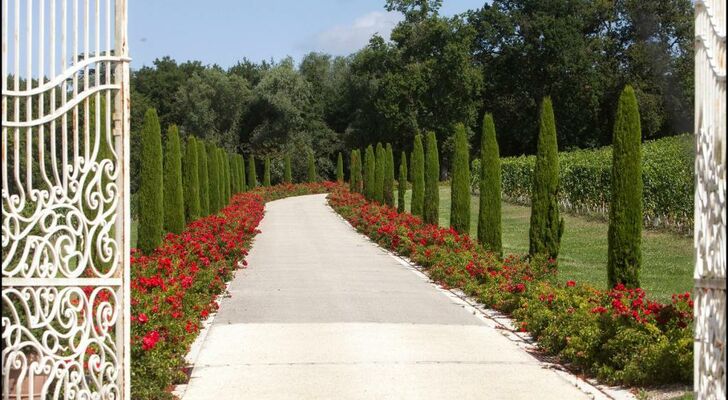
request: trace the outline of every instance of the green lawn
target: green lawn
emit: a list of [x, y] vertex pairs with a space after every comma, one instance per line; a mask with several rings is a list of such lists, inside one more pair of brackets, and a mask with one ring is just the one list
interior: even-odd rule
[[[694, 251], [692, 245], [692, 238], [665, 232], [643, 231], [643, 264], [641, 274], [641, 284], [653, 298], [667, 301], [673, 293], [689, 291], [693, 286]], [[607, 223], [562, 213], [565, 223], [565, 230], [562, 240], [559, 260], [560, 278], [565, 281], [571, 279], [581, 282], [588, 282], [600, 288], [606, 288], [607, 238]], [[528, 233], [530, 214], [530, 208], [507, 203], [503, 203], [502, 210], [503, 247], [506, 254], [510, 253], [525, 254], [528, 250]], [[450, 204], [450, 187], [440, 186], [440, 226], [449, 226]], [[471, 236], [476, 236], [479, 201], [477, 196], [472, 196], [471, 207]], [[406, 196], [406, 206], [408, 211], [411, 194], [409, 190]]]

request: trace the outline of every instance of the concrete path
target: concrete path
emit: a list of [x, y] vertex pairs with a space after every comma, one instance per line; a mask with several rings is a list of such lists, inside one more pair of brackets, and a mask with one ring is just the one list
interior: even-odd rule
[[265, 217], [248, 259], [248, 269], [239, 271], [230, 287], [231, 297], [225, 299], [204, 342], [183, 400], [223, 399], [581, 399], [587, 396], [554, 372], [543, 367], [538, 361], [352, 229], [326, 205], [325, 194], [290, 198], [267, 203]]

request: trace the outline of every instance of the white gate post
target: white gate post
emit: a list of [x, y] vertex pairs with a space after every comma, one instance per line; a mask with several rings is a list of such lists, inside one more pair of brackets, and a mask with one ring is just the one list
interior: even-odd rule
[[695, 300], [694, 389], [698, 399], [724, 399], [726, 395], [726, 228], [726, 74], [725, 64], [726, 51], [725, 46], [726, 12], [724, 0], [695, 0], [695, 129], [696, 141], [695, 184], [695, 216], [694, 242], [696, 251], [695, 280]]

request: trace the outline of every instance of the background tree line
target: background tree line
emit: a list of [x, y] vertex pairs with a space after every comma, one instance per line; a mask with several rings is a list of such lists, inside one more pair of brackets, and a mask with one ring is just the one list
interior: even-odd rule
[[[146, 108], [157, 108], [161, 125], [177, 124], [183, 141], [190, 134], [228, 150], [254, 156], [260, 160], [270, 156], [273, 182], [282, 180], [285, 154], [304, 154], [302, 147], [314, 153], [317, 170], [322, 177], [334, 179], [336, 154], [378, 142], [391, 143], [394, 153], [411, 152], [415, 134], [432, 130], [441, 144], [441, 176], [447, 178], [456, 123], [464, 123], [470, 144], [479, 143], [483, 113], [492, 112], [498, 123], [498, 142], [502, 156], [533, 154], [536, 148], [538, 104], [545, 95], [553, 99], [560, 150], [596, 147], [610, 143], [618, 95], [626, 83], [633, 85], [639, 105], [643, 138], [648, 139], [678, 134], [692, 129], [693, 103], [693, 7], [690, 0], [641, 1], [633, 0], [498, 0], [450, 18], [439, 14], [440, 0], [386, 0], [385, 9], [402, 13], [405, 19], [392, 30], [390, 42], [375, 34], [364, 48], [346, 57], [317, 53], [306, 54], [297, 66], [291, 58], [257, 63], [244, 59], [226, 70], [216, 65], [207, 66], [198, 61], [179, 63], [168, 57], [156, 60], [153, 67], [144, 67], [132, 73], [132, 156], [138, 156], [138, 135]], [[307, 157], [292, 157], [294, 180], [305, 180]], [[138, 181], [132, 181], [132, 192], [138, 187]], [[132, 169], [140, 164], [132, 159]]]

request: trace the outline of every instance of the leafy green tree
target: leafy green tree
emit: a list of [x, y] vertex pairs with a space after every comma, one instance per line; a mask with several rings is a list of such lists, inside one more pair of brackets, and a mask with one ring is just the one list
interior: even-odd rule
[[366, 199], [371, 201], [374, 200], [375, 192], [375, 178], [376, 168], [375, 164], [376, 162], [374, 152], [372, 145], [366, 147], [365, 156], [364, 184], [364, 194]]
[[337, 182], [342, 183], [344, 182], [344, 171], [343, 158], [341, 152], [338, 153], [337, 162], [337, 177], [336, 175]]
[[210, 214], [217, 214], [221, 207], [220, 188], [221, 184], [219, 181], [219, 164], [217, 154], [217, 149], [213, 144], [209, 143], [207, 145], [208, 177], [209, 187], [208, 185], [209, 197]]
[[558, 257], [560, 242], [564, 227], [564, 221], [559, 215], [558, 200], [559, 178], [558, 151], [556, 129], [551, 99], [547, 96], [542, 102], [540, 117], [540, 128], [534, 174], [533, 188], [531, 192], [531, 212], [529, 236], [529, 255], [541, 254], [553, 259]]
[[608, 279], [610, 288], [620, 282], [630, 288], [640, 287], [639, 274], [641, 263], [641, 239], [643, 219], [642, 207], [643, 187], [641, 164], [641, 136], [640, 115], [634, 89], [628, 85], [623, 91], [618, 105], [614, 129], [611, 189], [610, 216], [608, 234]]
[[451, 193], [451, 203], [450, 226], [460, 233], [468, 234], [470, 230], [470, 192], [469, 188], [470, 184], [469, 149], [468, 140], [465, 126], [459, 122], [455, 127], [455, 146], [453, 158]]
[[493, 118], [490, 113], [486, 113], [483, 122], [483, 129], [481, 139], [481, 166], [479, 186], [480, 200], [478, 223], [478, 239], [484, 247], [502, 256], [501, 205], [501, 194], [502, 190], [500, 156]]
[[172, 125], [168, 128], [164, 158], [164, 227], [166, 231], [178, 234], [184, 231], [185, 223], [184, 198], [182, 188], [181, 159], [181, 154], [179, 132], [176, 125]]
[[284, 179], [283, 179], [285, 183], [292, 183], [291, 166], [291, 161], [290, 154], [286, 153], [284, 157], [284, 164], [285, 162], [284, 171]]
[[424, 216], [425, 179], [425, 165], [424, 152], [421, 134], [417, 134], [414, 139], [414, 144], [410, 162], [411, 164], [412, 195], [411, 204], [411, 212], [413, 215]]
[[208, 163], [208, 158], [205, 143], [201, 140], [196, 140], [198, 163], [198, 174], [200, 202], [200, 216], [206, 216], [210, 214], [209, 184]]
[[141, 176], [139, 194], [139, 220], [137, 245], [142, 252], [148, 254], [158, 247], [162, 239], [164, 203], [163, 184], [163, 165], [161, 135], [161, 130], [156, 110], [148, 109], [145, 115], [141, 133]]
[[307, 178], [308, 176], [308, 182], [316, 182], [317, 180], [316, 168], [315, 163], [314, 155], [312, 150], [311, 150], [307, 153], [308, 161], [308, 167], [307, 172], [308, 170]]
[[381, 143], [377, 143], [375, 155], [375, 165], [374, 196], [374, 200], [380, 203], [384, 203], [384, 178], [386, 165], [385, 164], [385, 152], [384, 148]]
[[200, 217], [199, 172], [197, 152], [197, 142], [194, 137], [190, 135], [187, 140], [184, 163], [184, 194], [185, 216], [187, 221], [192, 221]]
[[391, 144], [387, 143], [386, 146], [384, 161], [385, 161], [384, 176], [383, 189], [383, 193], [384, 203], [392, 208], [394, 205], [394, 165], [393, 152]]
[[405, 212], [405, 196], [407, 188], [407, 177], [408, 175], [406, 154], [403, 150], [401, 156], [401, 161], [399, 169], [398, 186], [398, 200], [397, 202], [398, 212], [403, 213]]
[[439, 224], [439, 174], [440, 168], [439, 161], [439, 157], [436, 134], [431, 131], [427, 133], [426, 151], [425, 174], [424, 207], [423, 214], [424, 222], [435, 225]]
[[264, 171], [263, 186], [267, 187], [271, 186], [270, 169], [270, 157], [266, 156], [264, 163]]
[[247, 184], [250, 189], [255, 189], [257, 186], [257, 176], [255, 164], [255, 159], [253, 155], [249, 155], [248, 177]]

